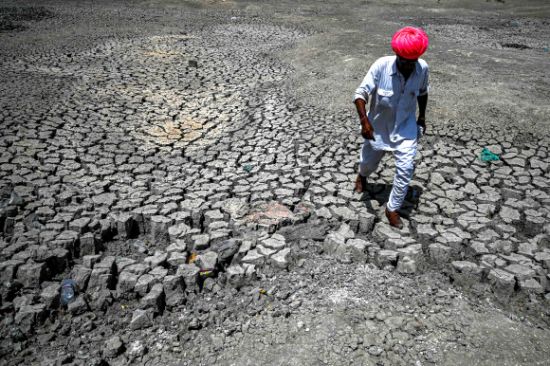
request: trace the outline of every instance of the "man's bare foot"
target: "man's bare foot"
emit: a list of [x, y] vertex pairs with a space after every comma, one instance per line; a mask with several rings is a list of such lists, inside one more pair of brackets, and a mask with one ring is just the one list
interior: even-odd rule
[[355, 191], [358, 193], [362, 193], [366, 191], [367, 179], [367, 178], [362, 176], [359, 174], [358, 174], [356, 179], [355, 186]]
[[385, 214], [388, 220], [390, 225], [399, 229], [402, 229], [403, 225], [402, 221], [398, 212], [396, 211], [389, 211], [386, 207], [385, 212]]

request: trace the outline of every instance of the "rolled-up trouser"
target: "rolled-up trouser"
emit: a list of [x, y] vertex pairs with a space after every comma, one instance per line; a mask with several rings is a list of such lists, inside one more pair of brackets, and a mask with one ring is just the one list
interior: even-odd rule
[[[392, 151], [395, 159], [396, 169], [396, 173], [394, 177], [393, 185], [387, 206], [388, 211], [394, 211], [399, 209], [402, 205], [406, 196], [408, 188], [414, 172], [414, 158], [416, 154], [417, 148], [416, 144], [410, 147], [398, 148]], [[359, 165], [359, 174], [366, 177], [376, 170], [383, 155], [389, 151], [373, 149], [369, 141], [365, 139], [361, 151]]]

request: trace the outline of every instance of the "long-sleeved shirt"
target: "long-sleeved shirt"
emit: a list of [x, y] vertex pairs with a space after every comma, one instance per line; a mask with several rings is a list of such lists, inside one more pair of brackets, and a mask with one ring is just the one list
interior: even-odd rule
[[375, 140], [370, 142], [373, 149], [390, 151], [405, 147], [417, 145], [418, 129], [416, 122], [416, 113], [417, 97], [428, 93], [429, 85], [429, 71], [427, 63], [420, 58], [416, 64], [415, 69], [406, 81], [403, 75], [398, 71], [396, 63], [396, 56], [388, 56], [377, 59], [371, 67], [360, 85], [355, 92], [354, 101], [359, 98], [367, 102], [370, 94], [372, 99], [368, 113], [368, 117], [373, 127]]

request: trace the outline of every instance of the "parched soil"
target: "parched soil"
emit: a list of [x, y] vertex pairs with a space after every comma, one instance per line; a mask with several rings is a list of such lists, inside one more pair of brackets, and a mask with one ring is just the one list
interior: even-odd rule
[[[135, 2], [4, 1], [0, 11], [0, 365], [550, 365], [550, 192], [549, 188], [550, 94], [550, 5], [543, 1], [290, 1], [269, 2], [152, 0]], [[401, 231], [389, 227], [383, 213], [394, 176], [393, 158], [387, 155], [369, 181], [367, 194], [352, 192], [361, 140], [352, 94], [374, 60], [390, 53], [390, 35], [404, 25], [422, 26], [431, 38], [425, 58], [431, 67], [427, 134], [421, 139], [414, 178], [402, 212], [405, 224]], [[74, 279], [75, 298], [66, 300], [62, 279]], [[484, 147], [500, 157], [496, 162], [479, 159]]]

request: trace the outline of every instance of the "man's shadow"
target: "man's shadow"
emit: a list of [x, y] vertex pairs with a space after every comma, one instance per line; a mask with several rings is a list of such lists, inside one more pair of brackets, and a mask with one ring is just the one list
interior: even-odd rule
[[[374, 210], [371, 203], [371, 200], [376, 200], [380, 207], [388, 202], [392, 187], [392, 184], [378, 183], [368, 183], [366, 189], [361, 198], [361, 200], [365, 202], [366, 207], [371, 210]], [[413, 211], [417, 209], [420, 198], [424, 190], [419, 186], [415, 185], [410, 185], [405, 200], [399, 211], [402, 216], [408, 219]]]

